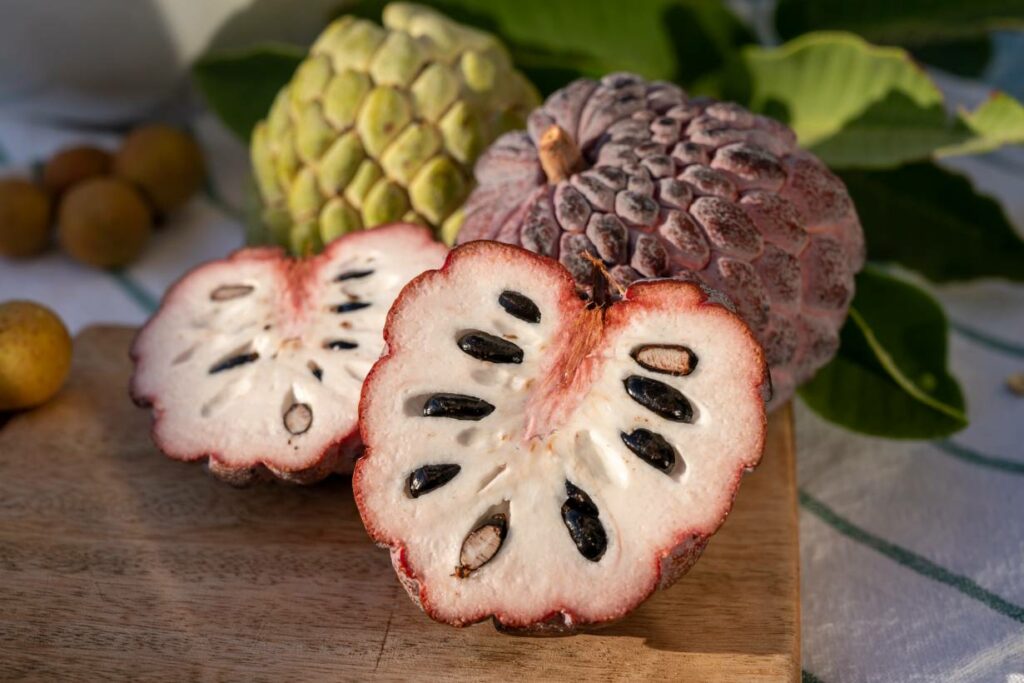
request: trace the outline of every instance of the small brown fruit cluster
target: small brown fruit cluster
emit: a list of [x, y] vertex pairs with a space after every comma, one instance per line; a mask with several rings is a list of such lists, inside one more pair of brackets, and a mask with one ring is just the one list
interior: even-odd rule
[[202, 156], [197, 143], [184, 132], [164, 124], [150, 124], [133, 129], [114, 154], [92, 146], [75, 146], [60, 151], [47, 161], [38, 183], [19, 178], [0, 179], [0, 256], [17, 259], [35, 256], [45, 251], [51, 242], [51, 227], [55, 218], [57, 239], [62, 250], [78, 262], [100, 268], [114, 268], [126, 266], [138, 258], [149, 241], [155, 220], [182, 206], [201, 186], [205, 174]]

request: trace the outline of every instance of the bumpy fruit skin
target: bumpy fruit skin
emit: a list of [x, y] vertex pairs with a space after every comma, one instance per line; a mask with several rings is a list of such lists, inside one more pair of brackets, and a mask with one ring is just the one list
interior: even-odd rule
[[42, 252], [48, 244], [51, 209], [50, 199], [42, 190], [30, 182], [22, 179], [11, 178], [0, 180], [0, 255], [12, 258], [26, 258]]
[[195, 140], [185, 132], [164, 124], [151, 124], [133, 130], [124, 140], [114, 159], [114, 171], [116, 175], [138, 187], [157, 212], [166, 213], [180, 207], [201, 187], [205, 174], [202, 154]]
[[[632, 74], [612, 74], [599, 81], [579, 80], [550, 96], [529, 118], [529, 130], [504, 134], [480, 159], [475, 169], [478, 186], [465, 205], [465, 220], [457, 241], [492, 239], [509, 242], [561, 260], [584, 290], [589, 286], [593, 271], [583, 252], [599, 257], [623, 284], [642, 278], [672, 277], [695, 280], [726, 294], [765, 348], [774, 390], [772, 408], [782, 404], [838, 350], [838, 335], [854, 291], [854, 276], [864, 261], [863, 234], [854, 206], [842, 182], [812, 155], [797, 148], [794, 133], [781, 123], [752, 113], [735, 104], [691, 97], [673, 84], [646, 81]], [[548, 179], [543, 160], [567, 159], [568, 177]], [[578, 156], [551, 153], [566, 149], [578, 151]], [[545, 153], [538, 153], [546, 133]]]
[[429, 8], [407, 3], [391, 3], [384, 8], [383, 26], [349, 15], [336, 20], [322, 33], [289, 84], [279, 92], [266, 120], [256, 125], [251, 142], [252, 161], [264, 208], [264, 222], [274, 239], [301, 254], [317, 250], [341, 234], [398, 220], [429, 225], [451, 241], [459, 221], [458, 209], [471, 189], [471, 167], [480, 152], [502, 131], [521, 126], [526, 113], [539, 102], [535, 90], [513, 66], [505, 49], [492, 35], [458, 24]]
[[56, 314], [44, 306], [28, 301], [8, 301], [0, 305], [0, 411], [28, 408], [42, 404], [58, 392], [67, 377], [71, 365], [72, 343], [68, 331]]
[[42, 185], [55, 197], [60, 196], [74, 185], [90, 178], [110, 174], [113, 160], [111, 155], [104, 150], [90, 146], [77, 146], [60, 150], [44, 166], [42, 176]]
[[148, 241], [152, 230], [152, 221], [149, 209], [135, 188], [116, 178], [95, 178], [76, 185], [68, 192], [59, 204], [58, 237], [62, 249], [75, 259], [87, 265], [102, 268], [113, 268], [128, 265], [140, 255]]

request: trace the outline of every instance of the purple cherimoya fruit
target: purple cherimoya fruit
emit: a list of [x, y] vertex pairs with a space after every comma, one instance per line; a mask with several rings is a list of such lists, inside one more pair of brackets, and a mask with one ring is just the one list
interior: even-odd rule
[[357, 408], [363, 379], [383, 348], [382, 330], [388, 309], [403, 286], [417, 274], [440, 265], [447, 250], [424, 227], [400, 223], [342, 237], [316, 257], [291, 259], [280, 248], [249, 248], [193, 269], [168, 291], [158, 311], [138, 334], [131, 351], [135, 366], [131, 390], [137, 404], [153, 407], [155, 443], [170, 457], [185, 461], [206, 460], [211, 473], [237, 484], [267, 474], [302, 483], [312, 482], [334, 471], [348, 471], [358, 447]]
[[853, 275], [863, 264], [863, 235], [854, 207], [843, 183], [812, 155], [797, 148], [793, 132], [781, 123], [752, 113], [735, 104], [692, 98], [673, 84], [646, 81], [632, 74], [612, 74], [598, 81], [579, 80], [550, 96], [529, 118], [529, 130], [504, 134], [482, 155], [475, 169], [478, 186], [467, 202], [459, 242], [486, 239], [503, 240], [558, 259], [572, 272], [582, 290], [588, 288], [594, 266], [582, 253], [598, 255], [620, 282], [666, 277], [692, 279], [725, 293], [764, 347], [773, 382], [775, 407], [833, 356], [853, 292]]
[[562, 632], [617, 619], [686, 572], [728, 514], [743, 472], [758, 464], [764, 443], [767, 375], [762, 350], [740, 318], [708, 298], [698, 285], [672, 280], [634, 283], [613, 302], [599, 286], [592, 301], [580, 300], [570, 273], [555, 261], [509, 245], [480, 240], [454, 249], [443, 268], [418, 276], [399, 294], [384, 330], [386, 351], [367, 377], [360, 406], [361, 433], [367, 449], [357, 463], [352, 483], [360, 513], [373, 540], [390, 548], [396, 573], [414, 601], [437, 621], [461, 626], [491, 617], [498, 628], [532, 632]]

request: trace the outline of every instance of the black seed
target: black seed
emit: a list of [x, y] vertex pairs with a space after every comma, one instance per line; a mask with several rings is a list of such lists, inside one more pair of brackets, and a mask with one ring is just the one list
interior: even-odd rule
[[498, 298], [498, 303], [511, 315], [526, 322], [533, 323], [539, 323], [541, 320], [541, 312], [534, 302], [526, 296], [518, 292], [510, 290], [504, 290]]
[[311, 426], [313, 419], [313, 414], [311, 408], [308, 404], [300, 403], [293, 403], [283, 416], [283, 422], [285, 427], [288, 432], [294, 435], [300, 435], [308, 431]]
[[599, 513], [597, 508], [587, 493], [567, 480], [565, 484], [567, 499], [566, 503], [570, 505], [579, 511], [592, 516], [597, 516]]
[[225, 370], [231, 369], [248, 363], [253, 362], [259, 358], [259, 354], [255, 352], [241, 354], [227, 358], [211, 366], [209, 370], [209, 374], [215, 374]]
[[633, 453], [648, 464], [657, 469], [667, 473], [673, 469], [676, 461], [675, 449], [659, 434], [639, 427], [630, 433], [620, 433], [623, 442]]
[[586, 559], [596, 562], [601, 559], [607, 547], [607, 535], [603, 526], [598, 518], [599, 514], [597, 507], [586, 493], [566, 480], [566, 488], [568, 496], [561, 509], [562, 518], [571, 538], [579, 551]]
[[366, 277], [374, 273], [374, 270], [370, 269], [371, 270], [353, 270], [345, 271], [335, 277], [335, 281], [338, 282], [353, 279], [357, 279]]
[[477, 359], [494, 363], [523, 363], [523, 350], [513, 342], [484, 332], [477, 331], [466, 333], [459, 338], [458, 345], [463, 352]]
[[341, 339], [326, 340], [323, 345], [325, 349], [336, 350], [350, 350], [358, 347], [358, 343]]
[[412, 498], [416, 498], [448, 483], [460, 472], [461, 467], [456, 464], [425, 465], [411, 472], [407, 480], [407, 492]]
[[456, 419], [477, 421], [489, 415], [494, 411], [495, 407], [489, 403], [479, 398], [460, 394], [438, 393], [430, 397], [425, 403], [422, 410], [423, 417], [444, 417]]
[[331, 307], [332, 312], [337, 313], [346, 313], [351, 312], [369, 307], [371, 304], [368, 302], [353, 301], [335, 305]]
[[508, 520], [506, 514], [498, 513], [491, 516], [469, 533], [463, 543], [460, 553], [459, 565], [455, 568], [455, 576], [459, 578], [465, 578], [475, 571], [489, 562], [499, 551], [508, 533]]
[[650, 371], [677, 376], [689, 375], [697, 366], [698, 359], [691, 349], [680, 345], [669, 345], [647, 344], [634, 349], [630, 355], [640, 366]]
[[685, 396], [673, 387], [654, 379], [636, 375], [632, 375], [624, 381], [625, 389], [631, 398], [641, 405], [664, 418], [673, 421], [690, 423], [693, 419], [693, 411], [692, 406]]

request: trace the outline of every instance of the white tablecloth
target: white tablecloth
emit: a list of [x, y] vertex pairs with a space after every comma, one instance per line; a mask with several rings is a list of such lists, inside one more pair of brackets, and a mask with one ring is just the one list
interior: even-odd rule
[[[801, 534], [804, 679], [814, 681], [989, 681], [1024, 683], [1024, 400], [1005, 389], [1007, 375], [1024, 370], [1024, 287], [990, 282], [935, 288], [956, 327], [951, 339], [951, 362], [968, 398], [971, 427], [944, 442], [901, 442], [857, 436], [823, 422], [800, 404], [797, 408], [799, 480], [801, 495]], [[0, 261], [0, 299], [27, 298], [42, 302], [56, 310], [74, 332], [93, 322], [142, 323], [169, 284], [194, 264], [224, 254], [243, 243], [243, 227], [239, 218], [247, 174], [246, 151], [210, 118], [204, 116], [194, 123], [212, 171], [211, 187], [163, 226], [141, 260], [121, 273], [107, 273], [76, 265], [57, 252], [26, 262]], [[27, 168], [66, 144], [87, 141], [114, 146], [110, 136], [56, 129], [0, 116], [0, 159], [13, 171]], [[1016, 150], [956, 164], [982, 180], [981, 185], [1006, 201], [1018, 225], [1024, 225], [1024, 154]]]

